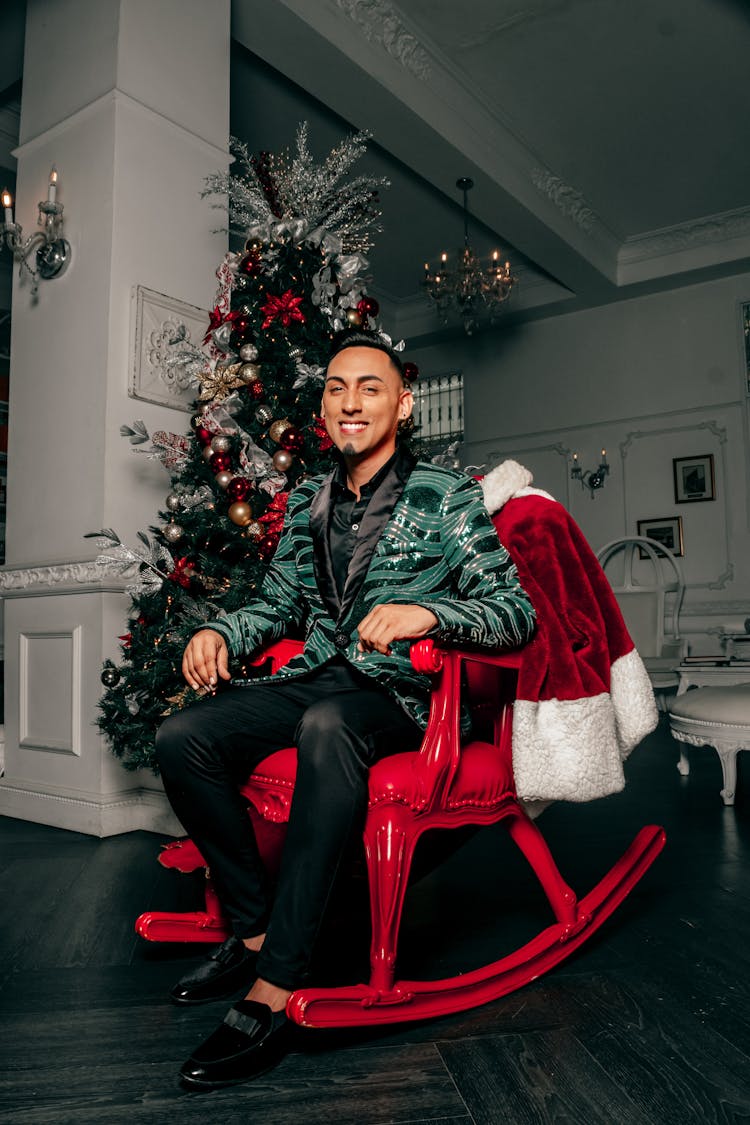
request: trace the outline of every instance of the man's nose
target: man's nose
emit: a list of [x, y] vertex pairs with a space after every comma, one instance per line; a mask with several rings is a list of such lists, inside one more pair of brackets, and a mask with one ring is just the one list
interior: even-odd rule
[[342, 408], [347, 413], [357, 412], [361, 407], [360, 395], [355, 390], [350, 390], [345, 393]]

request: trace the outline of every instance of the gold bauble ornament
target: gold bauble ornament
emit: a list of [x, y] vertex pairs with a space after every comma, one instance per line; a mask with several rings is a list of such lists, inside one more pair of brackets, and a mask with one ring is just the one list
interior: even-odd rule
[[231, 438], [225, 434], [217, 434], [212, 439], [210, 444], [211, 448], [214, 452], [229, 452], [231, 448]]
[[209, 443], [202, 449], [202, 456], [205, 461], [209, 462], [211, 457], [214, 455], [214, 451], [211, 446], [211, 443]]
[[280, 449], [273, 455], [272, 460], [275, 468], [281, 472], [287, 472], [293, 463], [293, 455], [286, 450]]
[[236, 524], [241, 527], [245, 527], [251, 523], [253, 514], [250, 505], [245, 501], [236, 501], [229, 507], [228, 512], [230, 519]]
[[260, 366], [253, 362], [243, 362], [239, 369], [237, 374], [239, 379], [246, 385], [256, 381], [259, 377], [260, 373]]
[[215, 479], [218, 486], [222, 489], [226, 489], [233, 478], [233, 472], [224, 469], [215, 475]]
[[274, 420], [269, 429], [269, 435], [271, 439], [278, 443], [283, 432], [290, 427], [291, 423], [288, 418]]
[[352, 327], [360, 327], [362, 324], [362, 316], [356, 308], [347, 309], [346, 316], [347, 324]]
[[168, 542], [173, 544], [179, 541], [183, 535], [183, 528], [174, 521], [170, 521], [163, 530], [164, 537]]

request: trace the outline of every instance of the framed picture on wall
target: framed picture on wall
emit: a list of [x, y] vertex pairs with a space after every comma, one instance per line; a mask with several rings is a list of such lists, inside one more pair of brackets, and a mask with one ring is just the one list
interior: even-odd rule
[[698, 456], [677, 458], [673, 459], [675, 498], [675, 503], [682, 503], [715, 500], [714, 459], [712, 453]]
[[[676, 557], [684, 557], [682, 519], [679, 515], [671, 517], [637, 520], [638, 535], [647, 537], [656, 540], [664, 546]], [[644, 559], [648, 557], [645, 551], [639, 550], [640, 557]]]

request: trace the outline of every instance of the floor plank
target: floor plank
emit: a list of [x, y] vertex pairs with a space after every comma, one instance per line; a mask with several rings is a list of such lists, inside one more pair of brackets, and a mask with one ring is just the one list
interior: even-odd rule
[[[691, 776], [678, 776], [676, 746], [663, 728], [632, 756], [625, 792], [589, 805], [553, 805], [539, 822], [566, 878], [583, 894], [601, 878], [643, 823], [663, 823], [669, 836], [666, 850], [620, 909], [581, 949], [555, 971], [502, 1000], [439, 1020], [371, 1029], [299, 1034], [293, 1050], [274, 1073], [250, 1084], [198, 1097], [179, 1088], [178, 1067], [223, 1015], [226, 1004], [181, 1010], [165, 1001], [169, 987], [202, 953], [200, 946], [147, 944], [134, 936], [133, 918], [146, 909], [195, 909], [199, 904], [201, 875], [182, 876], [157, 865], [160, 838], [142, 831], [105, 840], [0, 818], [0, 1013], [0, 1122], [35, 1125], [245, 1123], [258, 1119], [269, 1125], [298, 1125], [300, 1120], [348, 1125], [495, 1125], [551, 1122], [678, 1125], [748, 1120], [750, 1111], [750, 771], [742, 766], [736, 807], [727, 809], [719, 799], [718, 763], [701, 750], [691, 755]], [[550, 923], [549, 907], [500, 826], [475, 834], [440, 867], [409, 890], [400, 961], [403, 974], [431, 978], [459, 972], [502, 956]], [[321, 978], [355, 980], [366, 972], [367, 934], [359, 887], [352, 919], [333, 916], [317, 963]]]

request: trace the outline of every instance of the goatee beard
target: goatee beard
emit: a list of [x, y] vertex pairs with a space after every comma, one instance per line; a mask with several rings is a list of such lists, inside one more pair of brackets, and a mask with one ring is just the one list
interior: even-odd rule
[[356, 455], [356, 450], [351, 442], [345, 445], [341, 451], [343, 455], [348, 457], [352, 457]]

